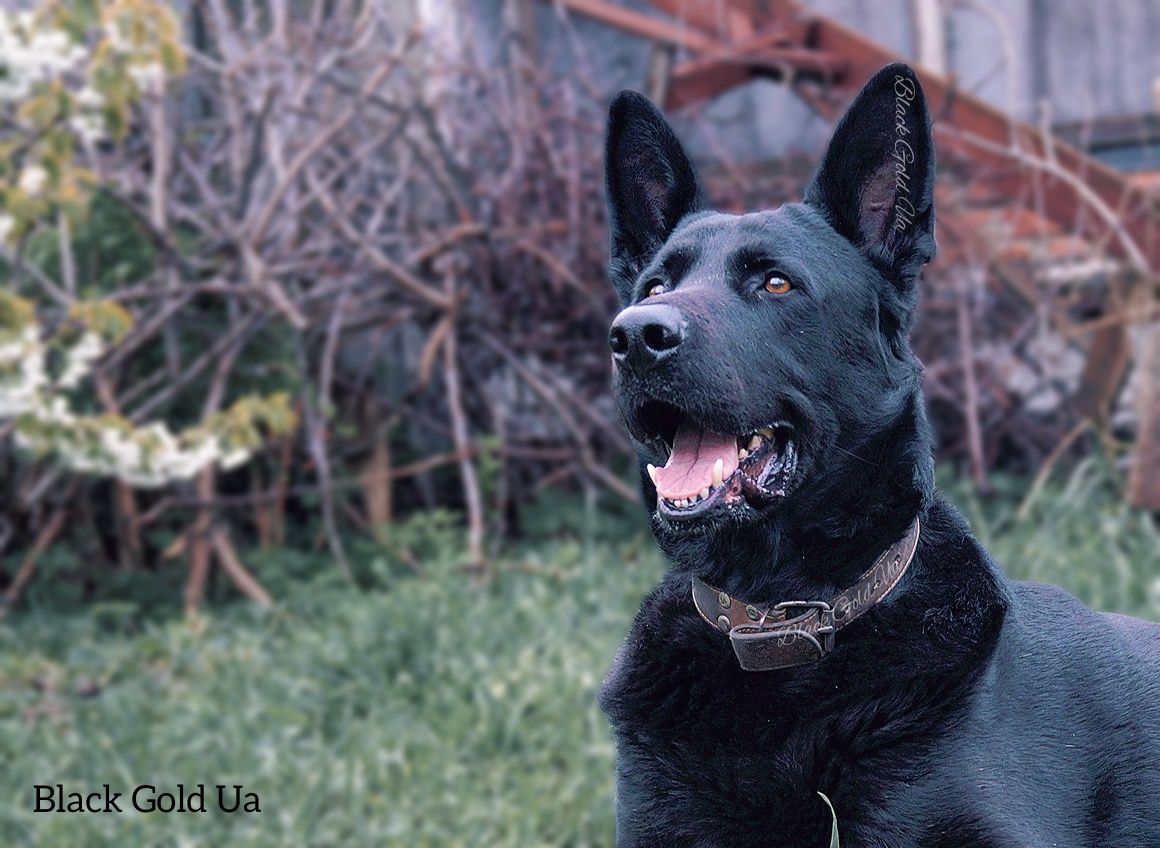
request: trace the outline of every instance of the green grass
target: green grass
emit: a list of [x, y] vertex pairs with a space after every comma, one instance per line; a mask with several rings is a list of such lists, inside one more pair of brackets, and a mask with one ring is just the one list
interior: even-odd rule
[[[395, 546], [416, 553], [422, 572], [414, 575], [388, 552], [368, 550], [359, 558], [363, 590], [348, 589], [309, 556], [290, 551], [246, 557], [281, 599], [276, 610], [262, 614], [242, 604], [220, 604], [200, 628], [168, 615], [142, 619], [132, 605], [60, 614], [39, 605], [0, 624], [0, 845], [412, 846], [611, 846], [613, 747], [593, 696], [641, 596], [662, 568], [639, 520], [593, 520], [593, 514], [560, 499], [529, 517], [531, 540], [504, 553], [495, 581], [478, 587], [458, 569], [458, 537], [439, 516], [427, 516], [395, 531]], [[1065, 486], [1047, 487], [1023, 523], [1010, 519], [1025, 490], [1019, 481], [998, 480], [999, 493], [984, 502], [953, 486], [980, 535], [1013, 574], [1064, 583], [1098, 606], [1157, 616], [1160, 537], [1152, 517], [1122, 507], [1101, 467], [1089, 462]], [[261, 798], [261, 814], [33, 815], [32, 784], [59, 782], [75, 788], [194, 785], [241, 784]]]

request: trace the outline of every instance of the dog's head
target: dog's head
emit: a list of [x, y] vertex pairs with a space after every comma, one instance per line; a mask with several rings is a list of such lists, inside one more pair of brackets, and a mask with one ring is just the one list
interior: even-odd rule
[[911, 68], [893, 64], [871, 79], [840, 122], [803, 202], [739, 216], [701, 210], [699, 187], [689, 159], [661, 113], [643, 96], [625, 91], [611, 105], [606, 152], [606, 180], [612, 238], [610, 275], [623, 307], [610, 328], [615, 397], [642, 464], [642, 480], [659, 533], [677, 537], [723, 525], [746, 525], [788, 515], [795, 523], [820, 527], [883, 493], [869, 488], [897, 483], [903, 491], [930, 484], [930, 442], [919, 387], [919, 369], [908, 342], [920, 270], [935, 254], [933, 195], [935, 168], [930, 120], [921, 88]]

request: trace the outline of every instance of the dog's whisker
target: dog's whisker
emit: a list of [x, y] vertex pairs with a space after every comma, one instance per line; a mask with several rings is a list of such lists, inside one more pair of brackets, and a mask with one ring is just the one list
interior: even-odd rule
[[835, 444], [833, 447], [845, 454], [871, 467], [878, 467], [879, 463], [868, 460], [858, 455]]

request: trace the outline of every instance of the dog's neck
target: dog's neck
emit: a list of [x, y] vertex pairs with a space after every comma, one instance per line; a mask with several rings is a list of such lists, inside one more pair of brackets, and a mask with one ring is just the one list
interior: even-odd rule
[[890, 428], [858, 447], [859, 456], [876, 458], [874, 463], [844, 455], [840, 467], [826, 470], [827, 486], [808, 485], [790, 497], [795, 500], [765, 522], [731, 528], [693, 540], [663, 544], [675, 566], [688, 571], [737, 598], [757, 603], [830, 598], [856, 581], [886, 548], [903, 536], [915, 517], [925, 511], [934, 496], [929, 427], [919, 398]]

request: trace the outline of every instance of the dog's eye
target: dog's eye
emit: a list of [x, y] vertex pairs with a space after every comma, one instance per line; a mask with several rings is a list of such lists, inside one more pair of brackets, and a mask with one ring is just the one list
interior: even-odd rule
[[646, 297], [651, 297], [662, 293], [667, 290], [664, 284], [659, 282], [654, 284], [647, 290]]
[[763, 286], [765, 291], [772, 294], [787, 294], [793, 287], [792, 283], [786, 278], [777, 274], [773, 274], [767, 278]]

